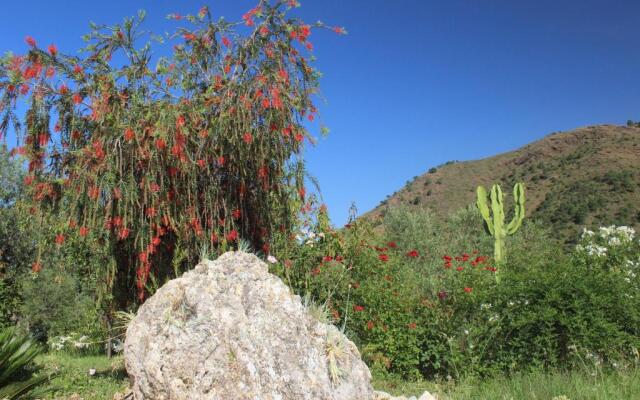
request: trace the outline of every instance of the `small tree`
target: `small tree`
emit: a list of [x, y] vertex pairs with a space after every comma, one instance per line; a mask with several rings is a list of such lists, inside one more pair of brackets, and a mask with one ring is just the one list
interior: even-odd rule
[[[205, 6], [195, 15], [169, 16], [184, 26], [159, 41], [175, 42], [171, 56], [159, 58], [153, 67], [150, 42], [138, 48], [143, 13], [116, 26], [92, 26], [82, 58], [62, 55], [52, 43], [43, 51], [32, 37], [25, 38], [30, 49], [26, 56], [9, 55], [1, 61], [0, 82], [1, 132], [12, 126], [23, 144], [14, 151], [28, 157], [29, 165], [25, 180], [36, 206], [34, 213], [60, 212], [69, 218], [51, 240], [61, 247], [70, 231], [110, 247], [115, 261], [103, 270], [105, 287], [114, 294], [120, 309], [143, 299], [153, 283], [178, 273], [185, 263], [194, 264], [203, 246], [221, 251], [234, 247], [241, 238], [268, 253], [271, 234], [274, 230], [290, 231], [296, 213], [305, 201], [303, 143], [308, 134], [303, 125], [304, 120], [314, 121], [317, 111], [311, 99], [318, 89], [318, 74], [301, 53], [313, 50], [309, 38], [313, 27], [327, 27], [319, 22], [312, 27], [286, 13], [298, 3], [294, 0], [263, 1], [247, 12], [239, 23], [213, 19]], [[28, 108], [24, 118], [16, 114], [16, 106], [23, 101]], [[343, 28], [331, 28], [342, 34]]]

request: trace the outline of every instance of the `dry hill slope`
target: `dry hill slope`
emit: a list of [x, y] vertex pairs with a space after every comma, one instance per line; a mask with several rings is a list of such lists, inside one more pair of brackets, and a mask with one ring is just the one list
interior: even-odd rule
[[[609, 125], [601, 125], [582, 128], [562, 133], [555, 133], [514, 151], [481, 160], [449, 163], [415, 178], [399, 191], [389, 197], [363, 217], [378, 220], [387, 208], [403, 205], [413, 208], [428, 208], [440, 217], [475, 202], [475, 188], [479, 185], [489, 186], [495, 182], [501, 183], [505, 192], [510, 194], [513, 183], [519, 181], [526, 183], [527, 213], [529, 217], [542, 220], [554, 226], [559, 238], [569, 239], [583, 226], [622, 224], [640, 227], [640, 128]], [[507, 207], [511, 209], [511, 197], [506, 200]]]

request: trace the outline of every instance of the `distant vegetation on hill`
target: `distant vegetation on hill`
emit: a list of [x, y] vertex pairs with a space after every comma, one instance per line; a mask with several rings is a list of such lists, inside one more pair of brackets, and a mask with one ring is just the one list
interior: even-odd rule
[[450, 161], [438, 167], [431, 168], [423, 175], [414, 177], [400, 190], [381, 202], [379, 206], [364, 216], [377, 221], [390, 207], [403, 206], [419, 209], [429, 209], [437, 216], [443, 217], [460, 208], [475, 202], [475, 188], [479, 185], [488, 186], [495, 182], [501, 183], [508, 194], [513, 184], [520, 181], [525, 183], [527, 194], [527, 215], [552, 226], [557, 238], [567, 241], [575, 239], [576, 233], [584, 227], [614, 224], [640, 227], [640, 123], [629, 121], [628, 126], [603, 125], [586, 127], [563, 133], [553, 133], [540, 140], [513, 151], [480, 160], [460, 162]]

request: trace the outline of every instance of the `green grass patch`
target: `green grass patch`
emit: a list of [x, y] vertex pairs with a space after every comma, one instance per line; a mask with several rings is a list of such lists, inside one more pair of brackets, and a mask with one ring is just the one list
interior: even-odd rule
[[[50, 385], [51, 390], [44, 399], [65, 399], [75, 394], [86, 400], [111, 400], [116, 393], [125, 389], [129, 385], [122, 357], [116, 357], [109, 359], [104, 356], [78, 356], [61, 353], [51, 353], [36, 358], [36, 364], [43, 366], [46, 373], [56, 373], [55, 378], [51, 380]], [[91, 377], [89, 370], [96, 369], [95, 374]]]
[[382, 390], [394, 395], [417, 396], [426, 391], [438, 395], [438, 399], [455, 400], [488, 399], [503, 400], [518, 400], [522, 399], [533, 400], [631, 400], [640, 399], [640, 370], [634, 369], [617, 372], [598, 372], [590, 373], [582, 371], [566, 372], [533, 372], [516, 374], [509, 377], [499, 377], [487, 379], [469, 379], [459, 382], [448, 381], [438, 383], [428, 382], [409, 382], [397, 380], [374, 379], [373, 385], [378, 390]]

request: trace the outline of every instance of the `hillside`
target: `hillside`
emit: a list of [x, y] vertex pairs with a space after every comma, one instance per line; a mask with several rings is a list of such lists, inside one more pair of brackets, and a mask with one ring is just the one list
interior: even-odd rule
[[381, 217], [387, 208], [403, 205], [413, 208], [429, 209], [439, 216], [444, 216], [455, 210], [475, 202], [475, 190], [478, 185], [490, 186], [494, 182], [501, 183], [506, 194], [506, 208], [511, 209], [511, 188], [516, 181], [525, 182], [527, 201], [527, 216], [553, 225], [558, 238], [571, 239], [584, 226], [619, 224], [640, 227], [640, 128], [609, 125], [600, 125], [576, 129], [572, 131], [552, 134], [519, 149], [481, 160], [447, 163], [409, 181], [402, 189], [390, 196], [377, 207], [363, 216], [376, 221]]

